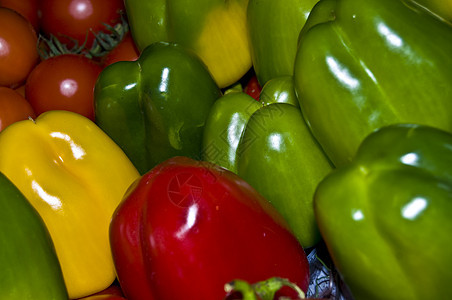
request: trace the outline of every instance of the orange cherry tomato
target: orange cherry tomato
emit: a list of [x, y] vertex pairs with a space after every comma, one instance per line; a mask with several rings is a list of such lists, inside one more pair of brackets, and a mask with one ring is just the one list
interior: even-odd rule
[[39, 0], [0, 0], [0, 6], [10, 8], [21, 14], [23, 16], [31, 23], [36, 31], [39, 31], [39, 20], [38, 16], [39, 4]]
[[0, 86], [15, 87], [24, 82], [31, 71], [38, 61], [39, 57], [36, 45], [37, 41], [37, 37], [32, 25], [28, 20], [17, 12], [9, 8], [4, 7], [0, 7]]
[[19, 93], [19, 94], [25, 98], [25, 84], [19, 86], [13, 89], [15, 90], [15, 91]]
[[10, 125], [18, 121], [24, 120], [30, 117], [35, 119], [35, 114], [31, 106], [26, 99], [13, 89], [6, 87], [0, 87], [0, 132]]
[[37, 115], [49, 110], [63, 110], [76, 112], [94, 121], [94, 88], [97, 78], [102, 70], [101, 66], [92, 60], [82, 55], [70, 54], [63, 54], [57, 56], [51, 57], [43, 61], [35, 67], [28, 77], [25, 88], [25, 94], [27, 99], [35, 111]]

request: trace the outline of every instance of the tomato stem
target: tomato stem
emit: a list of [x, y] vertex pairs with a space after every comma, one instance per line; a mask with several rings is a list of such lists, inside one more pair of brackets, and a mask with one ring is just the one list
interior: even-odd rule
[[92, 46], [88, 49], [86, 48], [88, 33], [83, 44], [79, 45], [77, 40], [69, 36], [62, 36], [67, 39], [69, 39], [73, 45], [70, 49], [67, 44], [63, 44], [58, 38], [52, 34], [47, 38], [41, 34], [39, 35], [37, 45], [38, 52], [42, 60], [44, 60], [54, 56], [65, 54], [74, 54], [83, 55], [91, 59], [95, 57], [101, 57], [105, 55], [117, 46], [123, 39], [129, 30], [128, 23], [123, 13], [121, 13], [121, 22], [113, 26], [103, 23], [105, 27], [106, 32], [102, 31], [95, 33], [91, 31], [95, 38]]

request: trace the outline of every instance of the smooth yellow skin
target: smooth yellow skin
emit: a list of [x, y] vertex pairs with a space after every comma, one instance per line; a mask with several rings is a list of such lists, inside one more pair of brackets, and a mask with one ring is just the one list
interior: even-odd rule
[[21, 191], [42, 216], [53, 240], [62, 269], [67, 288], [71, 299], [86, 296], [108, 287], [115, 280], [115, 272], [110, 250], [108, 231], [111, 217], [129, 185], [139, 177], [138, 172], [120, 148], [94, 123], [81, 115], [64, 111], [51, 111], [41, 115], [35, 120], [20, 121], [9, 126], [0, 135], [0, 169]]
[[237, 82], [252, 66], [250, 41], [247, 26], [247, 14], [248, 0], [154, 0], [150, 1], [134, 0], [124, 0], [132, 35], [136, 44], [141, 51], [153, 43], [160, 41], [175, 42], [195, 52], [201, 59], [207, 67], [220, 88], [226, 88]]
[[207, 66], [209, 70], [219, 86], [223, 88], [233, 84], [241, 78], [252, 66], [252, 62], [250, 48], [250, 42], [247, 34], [246, 12], [247, 2], [228, 1], [210, 11], [206, 17], [202, 32], [194, 45], [194, 49]]

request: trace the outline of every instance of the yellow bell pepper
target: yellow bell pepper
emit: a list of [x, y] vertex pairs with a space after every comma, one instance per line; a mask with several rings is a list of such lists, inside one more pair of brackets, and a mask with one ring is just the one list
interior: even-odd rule
[[63, 111], [51, 111], [41, 115], [35, 120], [25, 120], [13, 124], [0, 133], [0, 169], [19, 189], [31, 203], [42, 217], [51, 235], [60, 262], [70, 298], [78, 298], [92, 294], [109, 286], [115, 280], [115, 271], [109, 245], [109, 224], [113, 213], [130, 184], [138, 178], [139, 173], [121, 149], [94, 123], [88, 119], [75, 113]]
[[247, 26], [247, 9], [249, 0], [154, 0], [150, 1], [134, 0], [124, 0], [131, 32], [137, 47], [142, 51], [151, 44], [162, 41], [174, 42], [194, 52], [204, 63], [220, 88], [225, 88], [237, 82], [252, 66], [251, 49]]

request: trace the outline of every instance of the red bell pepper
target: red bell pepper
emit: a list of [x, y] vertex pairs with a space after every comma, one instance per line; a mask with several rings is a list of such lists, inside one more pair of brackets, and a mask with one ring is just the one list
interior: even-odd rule
[[309, 281], [309, 267], [305, 252], [294, 236], [289, 230], [285, 222], [271, 205], [247, 183], [233, 173], [210, 163], [197, 161], [184, 157], [174, 157], [158, 165], [144, 175], [132, 185], [114, 214], [110, 226], [110, 237], [113, 256], [119, 281], [125, 297], [130, 300], [155, 299], [186, 299], [209, 300], [226, 298], [225, 284], [236, 279], [257, 282], [276, 276], [289, 279], [306, 292]]

